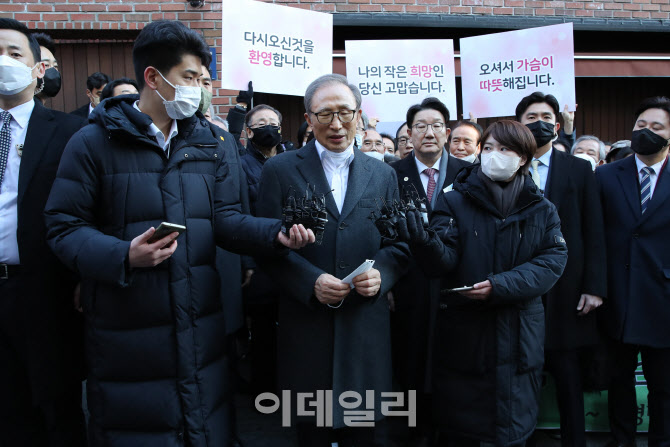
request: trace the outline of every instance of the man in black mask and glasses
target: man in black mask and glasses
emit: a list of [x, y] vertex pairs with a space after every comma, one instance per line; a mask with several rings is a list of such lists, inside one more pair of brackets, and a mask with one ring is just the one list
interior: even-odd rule
[[670, 243], [667, 235], [670, 224], [670, 181], [667, 164], [670, 141], [670, 99], [666, 97], [655, 97], [644, 100], [634, 115], [636, 120], [632, 131], [631, 148], [635, 155], [596, 169], [596, 176], [605, 217], [609, 225], [605, 228], [608, 280], [608, 301], [605, 309], [605, 328], [610, 340], [611, 379], [608, 398], [608, 407], [613, 446], [634, 446], [638, 412], [635, 385], [635, 371], [638, 365], [638, 353], [641, 353], [642, 364], [648, 390], [649, 447], [670, 446], [670, 324]]
[[606, 290], [605, 256], [602, 211], [590, 163], [560, 151], [553, 149], [552, 143], [557, 139], [561, 125], [558, 121], [560, 114], [559, 104], [554, 96], [536, 92], [521, 100], [516, 109], [516, 119], [529, 128], [535, 138], [538, 148], [531, 163], [530, 174], [543, 195], [556, 206], [561, 222], [561, 229], [568, 247], [568, 261], [562, 276], [556, 284], [543, 298], [546, 312], [545, 366], [555, 379], [560, 416], [562, 446], [586, 447], [583, 393], [580, 362], [592, 358], [592, 353], [599, 339], [595, 309], [602, 305]]

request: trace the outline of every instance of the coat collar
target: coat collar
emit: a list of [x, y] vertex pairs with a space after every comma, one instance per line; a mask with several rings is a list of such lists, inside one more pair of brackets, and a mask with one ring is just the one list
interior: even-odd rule
[[401, 160], [396, 164], [400, 186], [399, 191], [400, 197], [404, 197], [406, 193], [414, 189], [414, 187], [430, 211], [430, 205], [427, 201], [427, 197], [421, 181], [420, 174], [418, 171], [416, 164], [416, 160], [413, 152]]
[[546, 196], [556, 207], [558, 209], [562, 200], [565, 196], [565, 192], [568, 184], [567, 178], [570, 177], [571, 173], [570, 165], [572, 161], [572, 155], [556, 150], [552, 148], [551, 160], [549, 168], [549, 173], [546, 186]]
[[35, 105], [29, 120], [24, 145], [24, 149], [19, 170], [18, 201], [20, 202], [24, 195], [41, 161], [44, 159], [49, 147], [49, 143], [57, 127], [57, 123], [55, 120], [55, 114], [50, 110], [43, 106], [39, 100], [35, 99]]
[[297, 155], [300, 160], [297, 164], [297, 169], [309, 185], [315, 188], [317, 195], [322, 193], [326, 195], [326, 209], [334, 218], [338, 220], [346, 218], [353, 210], [366, 190], [367, 185], [371, 179], [369, 163], [372, 159], [359, 150], [354, 148], [354, 159], [351, 163], [350, 168], [346, 194], [341, 213], [339, 212], [332, 196], [318, 152], [314, 141], [310, 141], [309, 143], [297, 151]]
[[[454, 189], [475, 202], [482, 208], [488, 212], [500, 218], [504, 217], [493, 204], [489, 193], [482, 180], [478, 178], [477, 173], [481, 168], [481, 164], [475, 164], [462, 169], [459, 173], [454, 183]], [[520, 173], [516, 175], [524, 175], [524, 185], [516, 204], [512, 209], [508, 216], [516, 214], [531, 205], [542, 200], [542, 196], [539, 193], [538, 189], [530, 175]]]
[[638, 220], [641, 216], [641, 208], [639, 190], [639, 184], [637, 180], [637, 173], [634, 156], [630, 156], [616, 163], [616, 175], [621, 185], [625, 199], [628, 204], [635, 219]]

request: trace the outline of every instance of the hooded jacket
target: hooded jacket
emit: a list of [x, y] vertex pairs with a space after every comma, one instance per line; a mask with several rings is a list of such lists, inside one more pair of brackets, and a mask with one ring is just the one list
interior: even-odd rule
[[492, 285], [492, 294], [485, 300], [475, 300], [456, 293], [443, 296], [440, 303], [434, 340], [433, 391], [439, 428], [459, 436], [494, 443], [499, 447], [517, 444], [524, 441], [533, 431], [537, 420], [544, 353], [544, 313], [541, 296], [553, 286], [562, 273], [567, 261], [567, 249], [560, 230], [560, 223], [555, 206], [540, 196], [530, 176], [525, 174], [523, 187], [509, 215], [503, 216], [493, 204], [489, 191], [476, 173], [482, 168], [479, 164], [464, 168], [458, 175], [451, 191], [441, 195], [431, 218], [432, 236], [428, 244], [411, 248], [416, 260], [428, 275], [442, 278], [442, 289], [470, 286], [488, 279]]
[[[163, 447], [229, 446], [229, 412], [230, 386], [226, 379], [225, 327], [219, 291], [221, 276], [216, 269], [216, 245], [230, 251], [259, 255], [275, 254], [274, 241], [280, 227], [280, 221], [240, 215], [239, 179], [229, 173], [240, 168], [232, 135], [215, 133], [200, 115], [178, 121], [178, 134], [171, 142], [170, 158], [147, 132], [152, 119], [132, 107], [137, 95], [106, 99], [94, 110], [89, 123], [68, 142], [46, 209], [49, 243], [56, 254], [82, 277], [81, 295], [86, 317], [86, 352], [88, 367], [89, 438], [93, 446], [127, 447], [135, 445]], [[178, 239], [178, 247], [169, 259], [152, 268], [130, 268], [128, 255], [131, 240], [162, 221], [185, 225], [187, 229]]]

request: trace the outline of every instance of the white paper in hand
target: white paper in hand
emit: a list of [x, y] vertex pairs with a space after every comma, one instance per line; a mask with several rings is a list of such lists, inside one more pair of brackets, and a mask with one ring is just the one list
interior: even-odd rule
[[375, 262], [374, 260], [365, 260], [361, 265], [350, 274], [341, 281], [348, 284], [349, 284], [352, 289], [354, 288], [353, 279], [357, 276], [361, 274], [369, 271], [373, 266]]

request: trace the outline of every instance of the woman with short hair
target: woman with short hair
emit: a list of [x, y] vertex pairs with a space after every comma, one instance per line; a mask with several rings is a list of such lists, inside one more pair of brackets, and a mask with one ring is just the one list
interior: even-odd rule
[[[428, 231], [422, 227], [419, 213], [407, 212], [406, 230], [401, 224], [401, 236], [409, 242], [416, 260], [428, 275], [442, 278], [443, 292], [433, 335], [434, 352], [432, 386], [437, 426], [452, 445], [477, 445], [481, 441], [494, 444], [498, 447], [522, 446], [534, 430], [537, 420], [544, 353], [544, 311], [541, 297], [553, 286], [563, 272], [567, 258], [567, 249], [560, 230], [560, 222], [555, 206], [542, 197], [527, 170], [537, 148], [531, 131], [518, 122], [504, 120], [493, 124], [483, 133], [481, 163], [466, 167], [458, 175], [453, 185], [439, 198]], [[463, 287], [470, 286], [470, 290], [449, 290]]]

